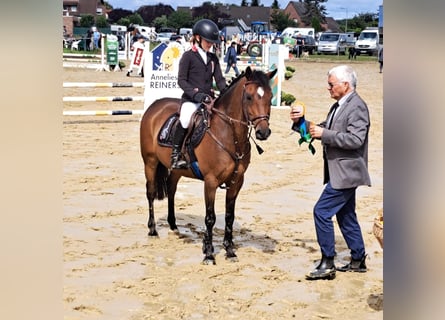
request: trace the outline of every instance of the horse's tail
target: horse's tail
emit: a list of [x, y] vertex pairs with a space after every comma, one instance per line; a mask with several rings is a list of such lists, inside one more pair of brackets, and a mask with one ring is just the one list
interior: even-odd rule
[[165, 197], [167, 193], [167, 186], [168, 170], [163, 164], [159, 162], [156, 169], [155, 182], [155, 193], [156, 191], [155, 197], [159, 200], [163, 200]]

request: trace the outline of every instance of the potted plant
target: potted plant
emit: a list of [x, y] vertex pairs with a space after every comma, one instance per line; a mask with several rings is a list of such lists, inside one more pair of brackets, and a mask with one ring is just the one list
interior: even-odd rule
[[290, 80], [288, 79], [292, 78], [293, 74], [294, 73], [290, 71], [286, 71], [284, 76], [286, 80]]

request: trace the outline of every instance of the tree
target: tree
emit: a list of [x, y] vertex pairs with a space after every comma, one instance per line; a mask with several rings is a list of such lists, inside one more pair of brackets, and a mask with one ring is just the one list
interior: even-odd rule
[[85, 15], [81, 15], [80, 23], [80, 27], [84, 27], [88, 28], [94, 25], [95, 21], [94, 20], [94, 16], [90, 14], [83, 14]]
[[285, 14], [283, 11], [279, 10], [273, 10], [272, 14], [271, 15], [271, 23], [274, 27], [277, 30], [281, 31], [285, 29], [287, 27], [296, 27], [299, 25], [292, 19], [291, 19], [289, 14]]
[[317, 33], [323, 31], [323, 29], [321, 25], [320, 20], [316, 17], [314, 17], [315, 18], [312, 18], [311, 25], [314, 29], [316, 34]]
[[252, 0], [251, 3], [250, 7], [251, 6], [252, 7], [256, 7], [260, 6], [259, 0]]
[[278, 0], [274, 0], [271, 6], [272, 9], [279, 9], [279, 4]]
[[95, 23], [97, 27], [102, 28], [107, 28], [109, 25], [105, 16], [99, 15], [101, 16], [96, 16], [96, 21]]
[[143, 25], [144, 23], [144, 21], [140, 14], [136, 13], [133, 14], [127, 17], [130, 21], [130, 23], [137, 25]]
[[152, 23], [157, 31], [158, 30], [163, 27], [168, 27], [168, 20], [166, 15], [162, 15], [162, 16], [155, 18], [152, 22]]
[[308, 26], [312, 26], [311, 25], [313, 18], [317, 18], [320, 23], [324, 23], [326, 22], [325, 17], [326, 19], [326, 7], [321, 3], [325, 3], [328, 1], [326, 0], [304, 0], [304, 3], [306, 11], [305, 12], [301, 18], [303, 23]]
[[247, 0], [242, 0], [241, 3], [241, 5], [239, 6], [243, 7], [247, 7], [248, 5]]
[[158, 5], [149, 5], [141, 6], [136, 12], [141, 15], [141, 16], [143, 20], [146, 24], [151, 25], [152, 22], [155, 18], [160, 17], [164, 15], [167, 17], [171, 15], [171, 14], [176, 11], [169, 5], [165, 5], [161, 3], [156, 4]]
[[[349, 19], [348, 20], [348, 31], [358, 34], [364, 29], [367, 27], [377, 27], [378, 25], [378, 13], [374, 13], [369, 12], [365, 13], [361, 13]], [[342, 19], [337, 21], [340, 26], [344, 31], [345, 28], [346, 20]]]
[[121, 18], [117, 21], [117, 25], [120, 25], [128, 27], [131, 23], [129, 19], [125, 17], [126, 18]]
[[220, 21], [225, 18], [229, 18], [229, 15], [225, 13], [220, 12], [218, 7], [213, 4], [209, 1], [208, 2], [204, 2], [200, 7], [196, 7], [193, 9], [192, 16], [193, 20], [196, 21], [203, 18], [209, 19], [215, 22]]
[[189, 11], [180, 10], [172, 13], [168, 18], [168, 25], [177, 29], [181, 28], [182, 27], [192, 27], [193, 25], [192, 21], [192, 17]]
[[120, 9], [113, 9], [108, 15], [108, 19], [111, 24], [115, 23], [121, 19], [121, 18], [125, 18], [129, 16], [134, 13], [132, 11], [128, 10]]

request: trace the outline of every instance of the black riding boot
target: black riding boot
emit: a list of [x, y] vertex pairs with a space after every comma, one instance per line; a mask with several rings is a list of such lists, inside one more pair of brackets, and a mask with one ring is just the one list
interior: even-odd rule
[[174, 134], [173, 141], [173, 148], [171, 156], [171, 163], [172, 169], [183, 169], [187, 168], [187, 162], [181, 159], [182, 160], [179, 159], [181, 154], [181, 150], [184, 138], [187, 131], [187, 129], [183, 128], [181, 124], [179, 123]]
[[319, 264], [314, 270], [310, 272], [306, 275], [306, 279], [310, 280], [327, 279], [331, 280], [335, 278], [336, 270], [336, 268], [334, 264], [334, 257], [327, 257], [324, 255], [322, 255], [322, 258]]

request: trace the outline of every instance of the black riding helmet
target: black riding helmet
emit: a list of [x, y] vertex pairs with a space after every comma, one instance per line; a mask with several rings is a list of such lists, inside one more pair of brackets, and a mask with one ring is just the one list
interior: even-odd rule
[[194, 35], [197, 34], [199, 35], [206, 40], [212, 43], [217, 43], [220, 41], [219, 32], [218, 26], [212, 21], [208, 19], [202, 19], [195, 23], [195, 24], [192, 31]]

